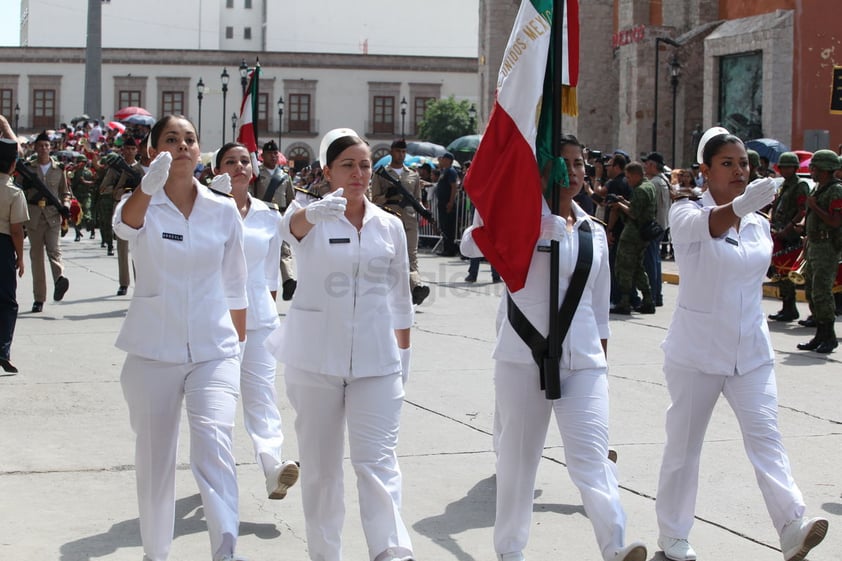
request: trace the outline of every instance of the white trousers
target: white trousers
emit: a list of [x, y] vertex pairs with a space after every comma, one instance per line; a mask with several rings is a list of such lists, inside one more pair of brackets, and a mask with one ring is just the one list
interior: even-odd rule
[[526, 547], [530, 530], [536, 474], [543, 450], [551, 413], [555, 415], [563, 443], [568, 472], [580, 493], [586, 513], [593, 527], [597, 542], [604, 558], [611, 558], [615, 550], [624, 545], [626, 516], [620, 502], [615, 465], [607, 459], [609, 406], [607, 377], [604, 369], [577, 371], [562, 371], [561, 398], [549, 401], [539, 386], [538, 369], [533, 365], [496, 361], [494, 375], [496, 403], [495, 439], [497, 454], [497, 490], [494, 546], [497, 554], [518, 553]]
[[216, 561], [234, 553], [238, 532], [238, 490], [232, 446], [232, 438], [239, 385], [239, 360], [232, 358], [196, 363], [178, 364], [164, 363], [128, 354], [122, 370], [121, 381], [123, 393], [129, 408], [131, 426], [136, 435], [135, 459], [141, 538], [146, 561], [163, 561], [167, 559], [173, 538], [175, 509], [175, 477], [181, 404], [185, 401], [190, 431], [190, 464], [200, 492], [211, 543], [212, 559]]
[[781, 436], [777, 426], [777, 392], [773, 364], [766, 365], [743, 375], [729, 376], [710, 375], [686, 370], [667, 360], [663, 366], [671, 402], [666, 414], [666, 440], [660, 474], [656, 505], [659, 529], [663, 536], [686, 539], [693, 525], [697, 493], [701, 450], [706, 430], [719, 395], [723, 394], [736, 415], [748, 457], [754, 468], [757, 481], [773, 523], [779, 534], [787, 522], [803, 516], [805, 507], [802, 495], [792, 477], [789, 461], [781, 441]]
[[351, 463], [356, 475], [361, 518], [370, 556], [374, 561], [411, 555], [411, 541], [400, 515], [401, 501], [401, 477], [396, 454], [400, 414], [404, 393], [400, 374], [358, 378], [343, 378], [312, 373], [287, 366], [285, 372], [287, 395], [296, 413], [295, 428], [298, 440], [301, 465], [301, 487], [309, 556], [312, 561], [341, 561], [341, 532], [345, 515], [343, 476], [344, 431], [347, 424]]
[[277, 360], [264, 348], [264, 341], [274, 328], [262, 328], [247, 331], [247, 339], [241, 366], [240, 385], [245, 428], [252, 441], [256, 460], [266, 476], [276, 466], [281, 463], [281, 451], [283, 440], [281, 417], [277, 405], [277, 394], [275, 384]]

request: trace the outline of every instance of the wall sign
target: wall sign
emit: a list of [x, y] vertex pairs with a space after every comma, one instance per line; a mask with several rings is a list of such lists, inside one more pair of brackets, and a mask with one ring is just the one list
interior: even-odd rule
[[618, 48], [627, 45], [640, 42], [645, 39], [645, 25], [638, 25], [638, 26], [620, 31], [612, 35], [612, 42], [613, 48]]

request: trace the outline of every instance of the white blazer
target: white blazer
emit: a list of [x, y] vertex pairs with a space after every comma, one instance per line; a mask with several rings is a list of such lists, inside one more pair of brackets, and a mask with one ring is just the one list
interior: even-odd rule
[[358, 231], [344, 216], [337, 220], [317, 223], [300, 242], [293, 236], [289, 228], [291, 217], [302, 205], [296, 200], [287, 208], [282, 225], [283, 238], [292, 246], [297, 261], [298, 285], [285, 321], [267, 338], [266, 347], [280, 362], [307, 371], [343, 377], [365, 377], [393, 374], [401, 370], [400, 359], [394, 330], [410, 328], [414, 319], [409, 286], [409, 270], [405, 232], [401, 221], [366, 200], [362, 229]]
[[[572, 370], [606, 368], [607, 363], [600, 339], [610, 338], [609, 318], [610, 282], [607, 236], [603, 226], [593, 221], [575, 202], [573, 206], [576, 219], [573, 231], [567, 231], [565, 219], [551, 214], [544, 203], [540, 237], [533, 254], [524, 288], [511, 295], [517, 306], [541, 334], [546, 337], [549, 327], [550, 241], [556, 238], [560, 243], [559, 284], [559, 306], [563, 302], [578, 255], [578, 228], [584, 220], [591, 223], [593, 246], [593, 261], [583, 294], [562, 347], [561, 368]], [[526, 364], [534, 364], [531, 351], [509, 323], [507, 315], [507, 299], [505, 293], [499, 305], [497, 318], [498, 334], [492, 358], [497, 360]], [[467, 257], [480, 257], [481, 253], [473, 240], [472, 231], [483, 223], [475, 212], [474, 224], [463, 232], [460, 250]]]
[[771, 260], [772, 244], [769, 222], [753, 213], [742, 218], [739, 232], [732, 227], [723, 237], [712, 238], [709, 232], [709, 214], [716, 204], [709, 192], [705, 192], [700, 201], [681, 200], [673, 203], [669, 218], [673, 246], [680, 279], [677, 305], [667, 334], [662, 346], [667, 360], [692, 370], [710, 374], [727, 375], [742, 374], [775, 360], [762, 305], [762, 282]]
[[255, 330], [263, 328], [275, 328], [280, 324], [276, 303], [269, 292], [278, 290], [280, 281], [281, 227], [281, 214], [275, 209], [270, 207], [263, 201], [249, 195], [251, 203], [249, 210], [243, 220], [244, 249], [248, 270], [247, 292], [249, 305], [247, 311], [247, 330]]
[[172, 363], [200, 362], [239, 355], [238, 337], [228, 310], [247, 308], [246, 283], [247, 273], [243, 247], [242, 221], [232, 199], [218, 196], [194, 180], [198, 192], [189, 220], [185, 218], [162, 190], [153, 196], [141, 227], [137, 230], [122, 222], [122, 211], [127, 199], [120, 200], [113, 216], [114, 233], [128, 242], [136, 267], [136, 285], [129, 308], [116, 342], [117, 347], [129, 353], [153, 360]]

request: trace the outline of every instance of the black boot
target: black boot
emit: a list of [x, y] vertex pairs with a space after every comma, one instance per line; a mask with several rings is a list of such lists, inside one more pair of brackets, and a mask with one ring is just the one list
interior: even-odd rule
[[798, 321], [798, 324], [804, 327], [812, 328], [817, 326], [817, 325], [811, 313], [806, 319]]
[[822, 326], [824, 325], [819, 323], [816, 328], [816, 333], [814, 337], [807, 343], [800, 343], [796, 345], [799, 350], [804, 350], [813, 351], [821, 344], [823, 340], [822, 336], [824, 331]]
[[822, 334], [822, 339], [818, 346], [814, 350], [816, 353], [827, 354], [833, 351], [838, 345], [833, 322], [823, 322], [819, 324], [820, 333]]
[[782, 310], [775, 314], [767, 316], [770, 320], [786, 322], [790, 322], [799, 318], [799, 313], [796, 304], [795, 296], [794, 296], [784, 298]]

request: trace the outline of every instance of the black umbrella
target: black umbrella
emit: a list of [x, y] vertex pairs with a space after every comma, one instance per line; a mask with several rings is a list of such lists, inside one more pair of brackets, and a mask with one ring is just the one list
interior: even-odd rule
[[430, 142], [414, 142], [407, 142], [407, 153], [411, 155], [433, 157], [439, 157], [445, 154], [447, 150], [444, 146]]
[[75, 126], [78, 122], [86, 121], [90, 120], [90, 117], [86, 114], [82, 114], [71, 119], [71, 124]]

